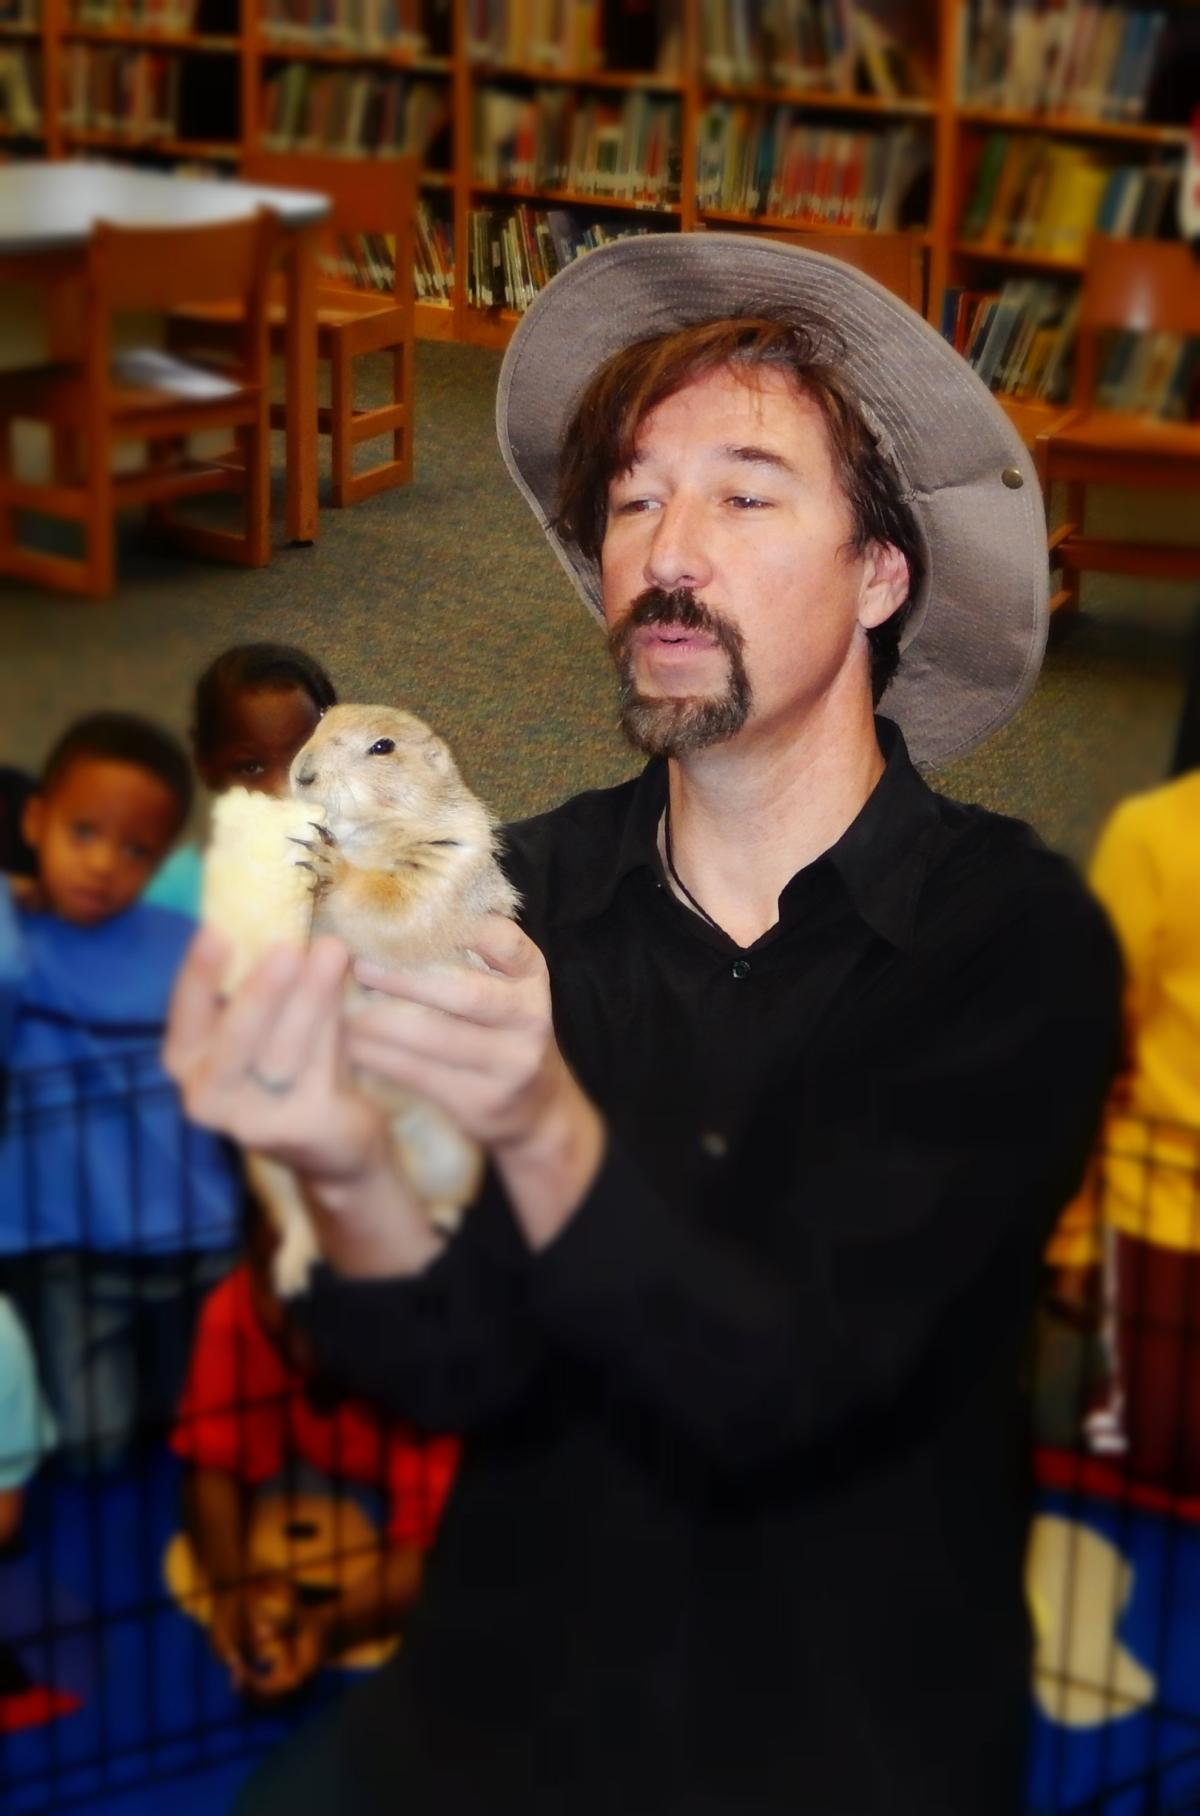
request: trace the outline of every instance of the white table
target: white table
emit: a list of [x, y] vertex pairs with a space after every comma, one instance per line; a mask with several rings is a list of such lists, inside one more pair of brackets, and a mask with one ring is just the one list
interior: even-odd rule
[[102, 220], [125, 226], [207, 225], [247, 216], [263, 205], [274, 209], [286, 231], [284, 243], [287, 289], [286, 368], [287, 532], [291, 541], [312, 542], [317, 531], [317, 356], [316, 311], [317, 230], [330, 211], [329, 198], [319, 194], [234, 181], [184, 177], [104, 163], [33, 161], [0, 165], [0, 283], [31, 283], [47, 286], [50, 342], [71, 338], [67, 330], [72, 286], [94, 225]]

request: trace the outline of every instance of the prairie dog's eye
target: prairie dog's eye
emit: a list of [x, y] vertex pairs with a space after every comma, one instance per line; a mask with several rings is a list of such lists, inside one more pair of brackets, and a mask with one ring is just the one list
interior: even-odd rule
[[392, 753], [395, 748], [394, 741], [388, 738], [379, 738], [370, 748], [368, 755], [387, 755]]

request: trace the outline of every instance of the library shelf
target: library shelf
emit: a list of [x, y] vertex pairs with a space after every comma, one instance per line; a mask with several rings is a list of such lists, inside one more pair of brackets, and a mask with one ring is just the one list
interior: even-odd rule
[[[735, 211], [719, 210], [701, 206], [697, 210], [698, 219], [720, 226], [731, 226], [767, 232], [799, 231], [824, 235], [832, 238], [862, 232], [861, 228], [817, 220], [810, 220], [800, 216], [781, 216], [753, 215]], [[914, 233], [920, 245], [930, 246], [934, 237], [927, 229]]]
[[418, 299], [414, 306], [416, 332], [422, 340], [453, 341], [457, 338], [455, 330], [454, 308], [452, 304], [439, 302], [429, 299]]
[[[799, 125], [845, 133], [894, 131], [920, 141], [928, 156], [928, 197], [913, 198], [929, 257], [929, 319], [939, 324], [944, 290], [1042, 275], [1076, 281], [1082, 260], [963, 239], [964, 198], [986, 133], [1040, 134], [1128, 165], [1172, 166], [1188, 140], [1183, 121], [1106, 120], [1072, 114], [1024, 111], [1025, 97], [1007, 78], [963, 100], [959, 83], [971, 64], [972, 6], [955, 0], [869, 0], [901, 49], [919, 25], [920, 59], [886, 81], [866, 58], [854, 69], [839, 51], [814, 88], [763, 41], [738, 57], [751, 81], [722, 80], [736, 65], [715, 56], [720, 41], [739, 46], [738, 30], [762, 10], [736, 0], [578, 0], [596, 23], [596, 36], [570, 37], [555, 29], [561, 63], [532, 29], [542, 1], [496, 0], [397, 0], [394, 14], [407, 28], [384, 45], [370, 7], [346, 0], [201, 0], [213, 31], [155, 31], [144, 22], [74, 26], [66, 16], [75, 0], [42, 0], [43, 18], [0, 23], [0, 39], [21, 59], [41, 49], [37, 127], [0, 126], [6, 152], [44, 144], [46, 156], [86, 150], [233, 164], [263, 144], [268, 88], [289, 64], [341, 72], [368, 91], [352, 107], [377, 107], [376, 78], [401, 77], [436, 88], [439, 102], [426, 151], [438, 168], [421, 172], [422, 201], [453, 257], [458, 283], [449, 302], [416, 299], [420, 334], [501, 347], [519, 315], [469, 304], [466, 283], [472, 211], [484, 208], [565, 208], [617, 230], [657, 223], [665, 230], [819, 231], [832, 242], [852, 227], [699, 206], [695, 177], [704, 122], [750, 108], [788, 110]], [[522, 97], [539, 88], [571, 92], [603, 112], [606, 93], [615, 111], [625, 95], [673, 104], [678, 116], [679, 200], [476, 183], [482, 96], [507, 84]], [[227, 77], [223, 57], [235, 63], [241, 140], [161, 137], [65, 128], [60, 97], [63, 61], [70, 45], [145, 47], [202, 63], [195, 94], [214, 94]], [[186, 119], [188, 132], [227, 134], [234, 109], [222, 98]], [[324, 42], [302, 23], [266, 17], [273, 6], [320, 19]], [[1185, 14], [1196, 0], [1153, 0], [1174, 18]], [[486, 16], [493, 35], [483, 42], [475, 20]], [[877, 92], [890, 85], [918, 93]]]
[[397, 50], [320, 45], [264, 34], [258, 39], [258, 53], [264, 61], [308, 62], [338, 66], [368, 65], [398, 71], [434, 76], [450, 76], [452, 68], [450, 59]]
[[1083, 258], [1059, 255], [1047, 252], [1000, 247], [981, 242], [956, 242], [951, 249], [956, 256], [1019, 269], [1043, 270], [1073, 275], [1081, 274], [1084, 267]]
[[782, 87], [704, 81], [700, 86], [703, 99], [785, 106], [817, 111], [872, 114], [890, 116], [933, 117], [936, 111], [935, 103], [927, 97], [885, 97], [848, 92], [813, 90], [795, 90]]
[[207, 34], [186, 34], [150, 28], [114, 28], [67, 26], [61, 35], [65, 42], [87, 43], [98, 46], [138, 47], [171, 51], [232, 55], [240, 54], [242, 46], [240, 38]]
[[1151, 146], [1185, 146], [1189, 137], [1186, 126], [1138, 122], [1113, 122], [1083, 116], [1049, 115], [969, 106], [958, 110], [958, 120], [965, 126], [1107, 140]]
[[634, 199], [569, 190], [543, 189], [515, 186], [497, 186], [473, 182], [469, 185], [471, 196], [494, 200], [560, 207], [572, 207], [655, 214], [679, 218], [682, 209], [679, 203]]
[[181, 159], [239, 163], [243, 154], [240, 142], [211, 142], [183, 139], [168, 135], [146, 134], [138, 136], [101, 129], [63, 128], [60, 136], [65, 146], [137, 154], [151, 154]]
[[487, 62], [471, 62], [471, 76], [478, 85], [509, 80], [542, 84], [549, 86], [571, 86], [586, 89], [611, 89], [656, 92], [673, 95], [682, 94], [685, 85], [680, 77], [639, 71], [597, 70], [568, 73], [557, 69], [534, 65]]

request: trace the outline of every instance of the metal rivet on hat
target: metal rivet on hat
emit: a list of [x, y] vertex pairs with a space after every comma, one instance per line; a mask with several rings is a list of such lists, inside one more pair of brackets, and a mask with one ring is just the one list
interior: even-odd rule
[[1024, 479], [1021, 470], [1015, 466], [1008, 466], [1002, 470], [1001, 477], [1003, 484], [1010, 489], [1019, 489], [1024, 485]]

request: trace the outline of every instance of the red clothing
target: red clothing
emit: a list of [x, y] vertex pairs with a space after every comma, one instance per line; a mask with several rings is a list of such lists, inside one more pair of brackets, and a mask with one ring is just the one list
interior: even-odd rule
[[179, 1456], [196, 1465], [228, 1471], [250, 1485], [262, 1484], [281, 1473], [288, 1458], [298, 1458], [334, 1478], [386, 1487], [390, 1497], [388, 1536], [392, 1543], [429, 1547], [453, 1478], [460, 1450], [456, 1438], [422, 1437], [396, 1422], [384, 1422], [364, 1402], [347, 1398], [328, 1412], [315, 1410], [306, 1391], [310, 1383], [274, 1346], [255, 1313], [249, 1267], [243, 1263], [209, 1295], [200, 1313], [187, 1380], [170, 1446]]

